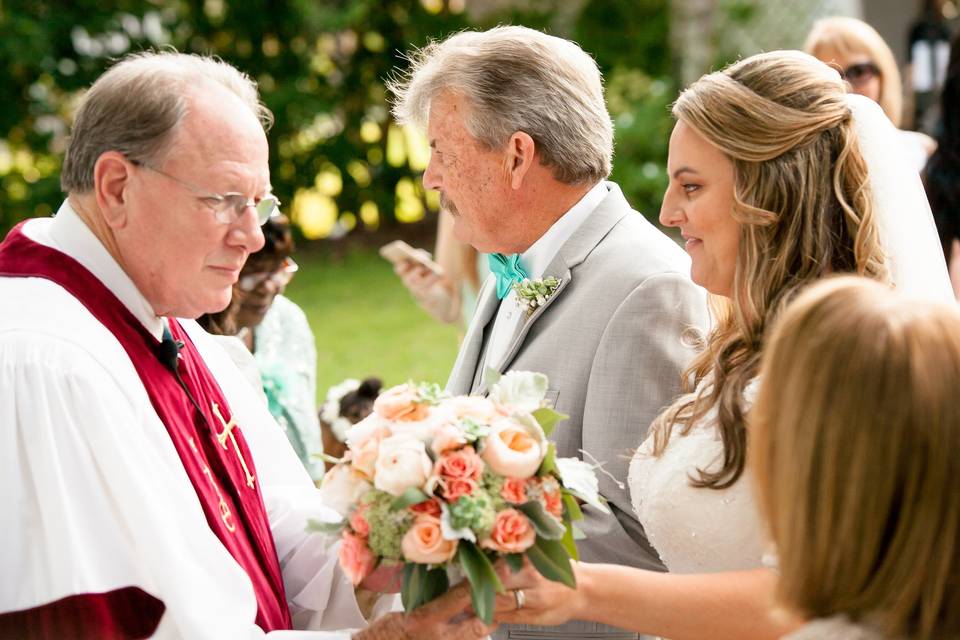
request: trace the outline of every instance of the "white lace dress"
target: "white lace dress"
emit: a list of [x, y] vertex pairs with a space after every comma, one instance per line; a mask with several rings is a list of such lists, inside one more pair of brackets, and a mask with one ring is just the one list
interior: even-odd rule
[[[719, 490], [691, 486], [691, 477], [697, 477], [697, 468], [714, 471], [721, 467], [723, 455], [722, 440], [716, 425], [716, 411], [711, 411], [684, 436], [674, 431], [664, 452], [658, 457], [652, 456], [653, 442], [652, 435], [642, 444], [631, 462], [628, 481], [633, 507], [649, 539], [670, 572], [681, 573], [705, 573], [751, 569], [765, 566], [763, 556], [766, 549], [749, 474], [745, 472], [731, 487]], [[744, 392], [749, 404], [753, 402], [756, 387], [754, 380]]]

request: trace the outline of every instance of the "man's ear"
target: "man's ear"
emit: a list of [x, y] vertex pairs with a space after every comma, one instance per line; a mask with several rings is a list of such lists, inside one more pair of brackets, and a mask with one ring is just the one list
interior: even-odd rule
[[121, 228], [127, 224], [128, 204], [127, 200], [129, 196], [128, 188], [132, 173], [132, 165], [122, 153], [115, 151], [108, 151], [101, 154], [95, 163], [94, 172], [94, 192], [97, 204], [105, 221], [110, 227], [116, 229]]
[[511, 188], [516, 189], [520, 188], [525, 177], [536, 161], [536, 144], [530, 135], [525, 132], [519, 131], [512, 134], [508, 141], [506, 151], [505, 168], [509, 177]]

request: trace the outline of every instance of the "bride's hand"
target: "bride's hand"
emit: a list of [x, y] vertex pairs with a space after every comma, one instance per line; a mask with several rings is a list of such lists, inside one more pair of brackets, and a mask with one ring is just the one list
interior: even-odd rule
[[499, 570], [502, 583], [508, 592], [496, 596], [494, 617], [497, 624], [512, 623], [551, 626], [562, 624], [579, 616], [585, 596], [580, 579], [583, 572], [579, 563], [570, 560], [579, 584], [577, 590], [571, 589], [563, 584], [546, 579], [538, 572], [528, 560], [524, 559], [524, 567], [518, 572], [514, 573], [504, 565]]

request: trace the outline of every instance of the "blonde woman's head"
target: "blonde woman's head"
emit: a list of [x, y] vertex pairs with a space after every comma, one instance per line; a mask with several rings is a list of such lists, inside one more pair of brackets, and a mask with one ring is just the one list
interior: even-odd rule
[[659, 219], [666, 225], [679, 227], [691, 254], [693, 279], [724, 300], [715, 300], [717, 318], [705, 350], [690, 367], [695, 383], [709, 376], [714, 384], [676, 402], [658, 420], [657, 452], [664, 448], [674, 422], [687, 429], [715, 405], [726, 455], [718, 473], [701, 473], [697, 483], [718, 488], [732, 483], [742, 473], [745, 457], [742, 397], [745, 386], [756, 374], [763, 333], [769, 320], [797, 288], [829, 273], [851, 272], [883, 280], [888, 276], [878, 236], [869, 184], [844, 86], [837, 72], [809, 55], [796, 51], [780, 51], [755, 55], [718, 72], [705, 75], [681, 94], [673, 108], [677, 123], [671, 143], [668, 165], [670, 180]]
[[879, 103], [890, 120], [899, 128], [902, 118], [902, 88], [900, 74], [892, 51], [875, 29], [861, 20], [847, 17], [831, 17], [817, 21], [806, 40], [804, 50], [836, 68], [843, 74], [853, 92], [861, 94]]
[[960, 308], [911, 300], [867, 279], [846, 276], [821, 282], [798, 296], [772, 327], [762, 364], [760, 393], [750, 416], [751, 462], [761, 509], [779, 556], [779, 598], [787, 607], [811, 618], [843, 613], [881, 625], [887, 637], [938, 638], [960, 634], [960, 454]]

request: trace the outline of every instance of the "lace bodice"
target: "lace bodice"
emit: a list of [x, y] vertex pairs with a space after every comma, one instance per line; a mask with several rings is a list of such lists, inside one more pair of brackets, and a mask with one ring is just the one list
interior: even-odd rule
[[[653, 435], [642, 444], [630, 464], [629, 485], [633, 507], [649, 539], [669, 571], [679, 573], [697, 573], [752, 569], [761, 567], [765, 546], [749, 473], [745, 473], [730, 488], [719, 490], [692, 487], [690, 480], [699, 468], [712, 471], [721, 468], [723, 452], [721, 436], [716, 428], [716, 411], [711, 411], [685, 436], [674, 431], [666, 449], [660, 457], [653, 457]], [[755, 383], [751, 383], [745, 394], [751, 403], [755, 392]]]

